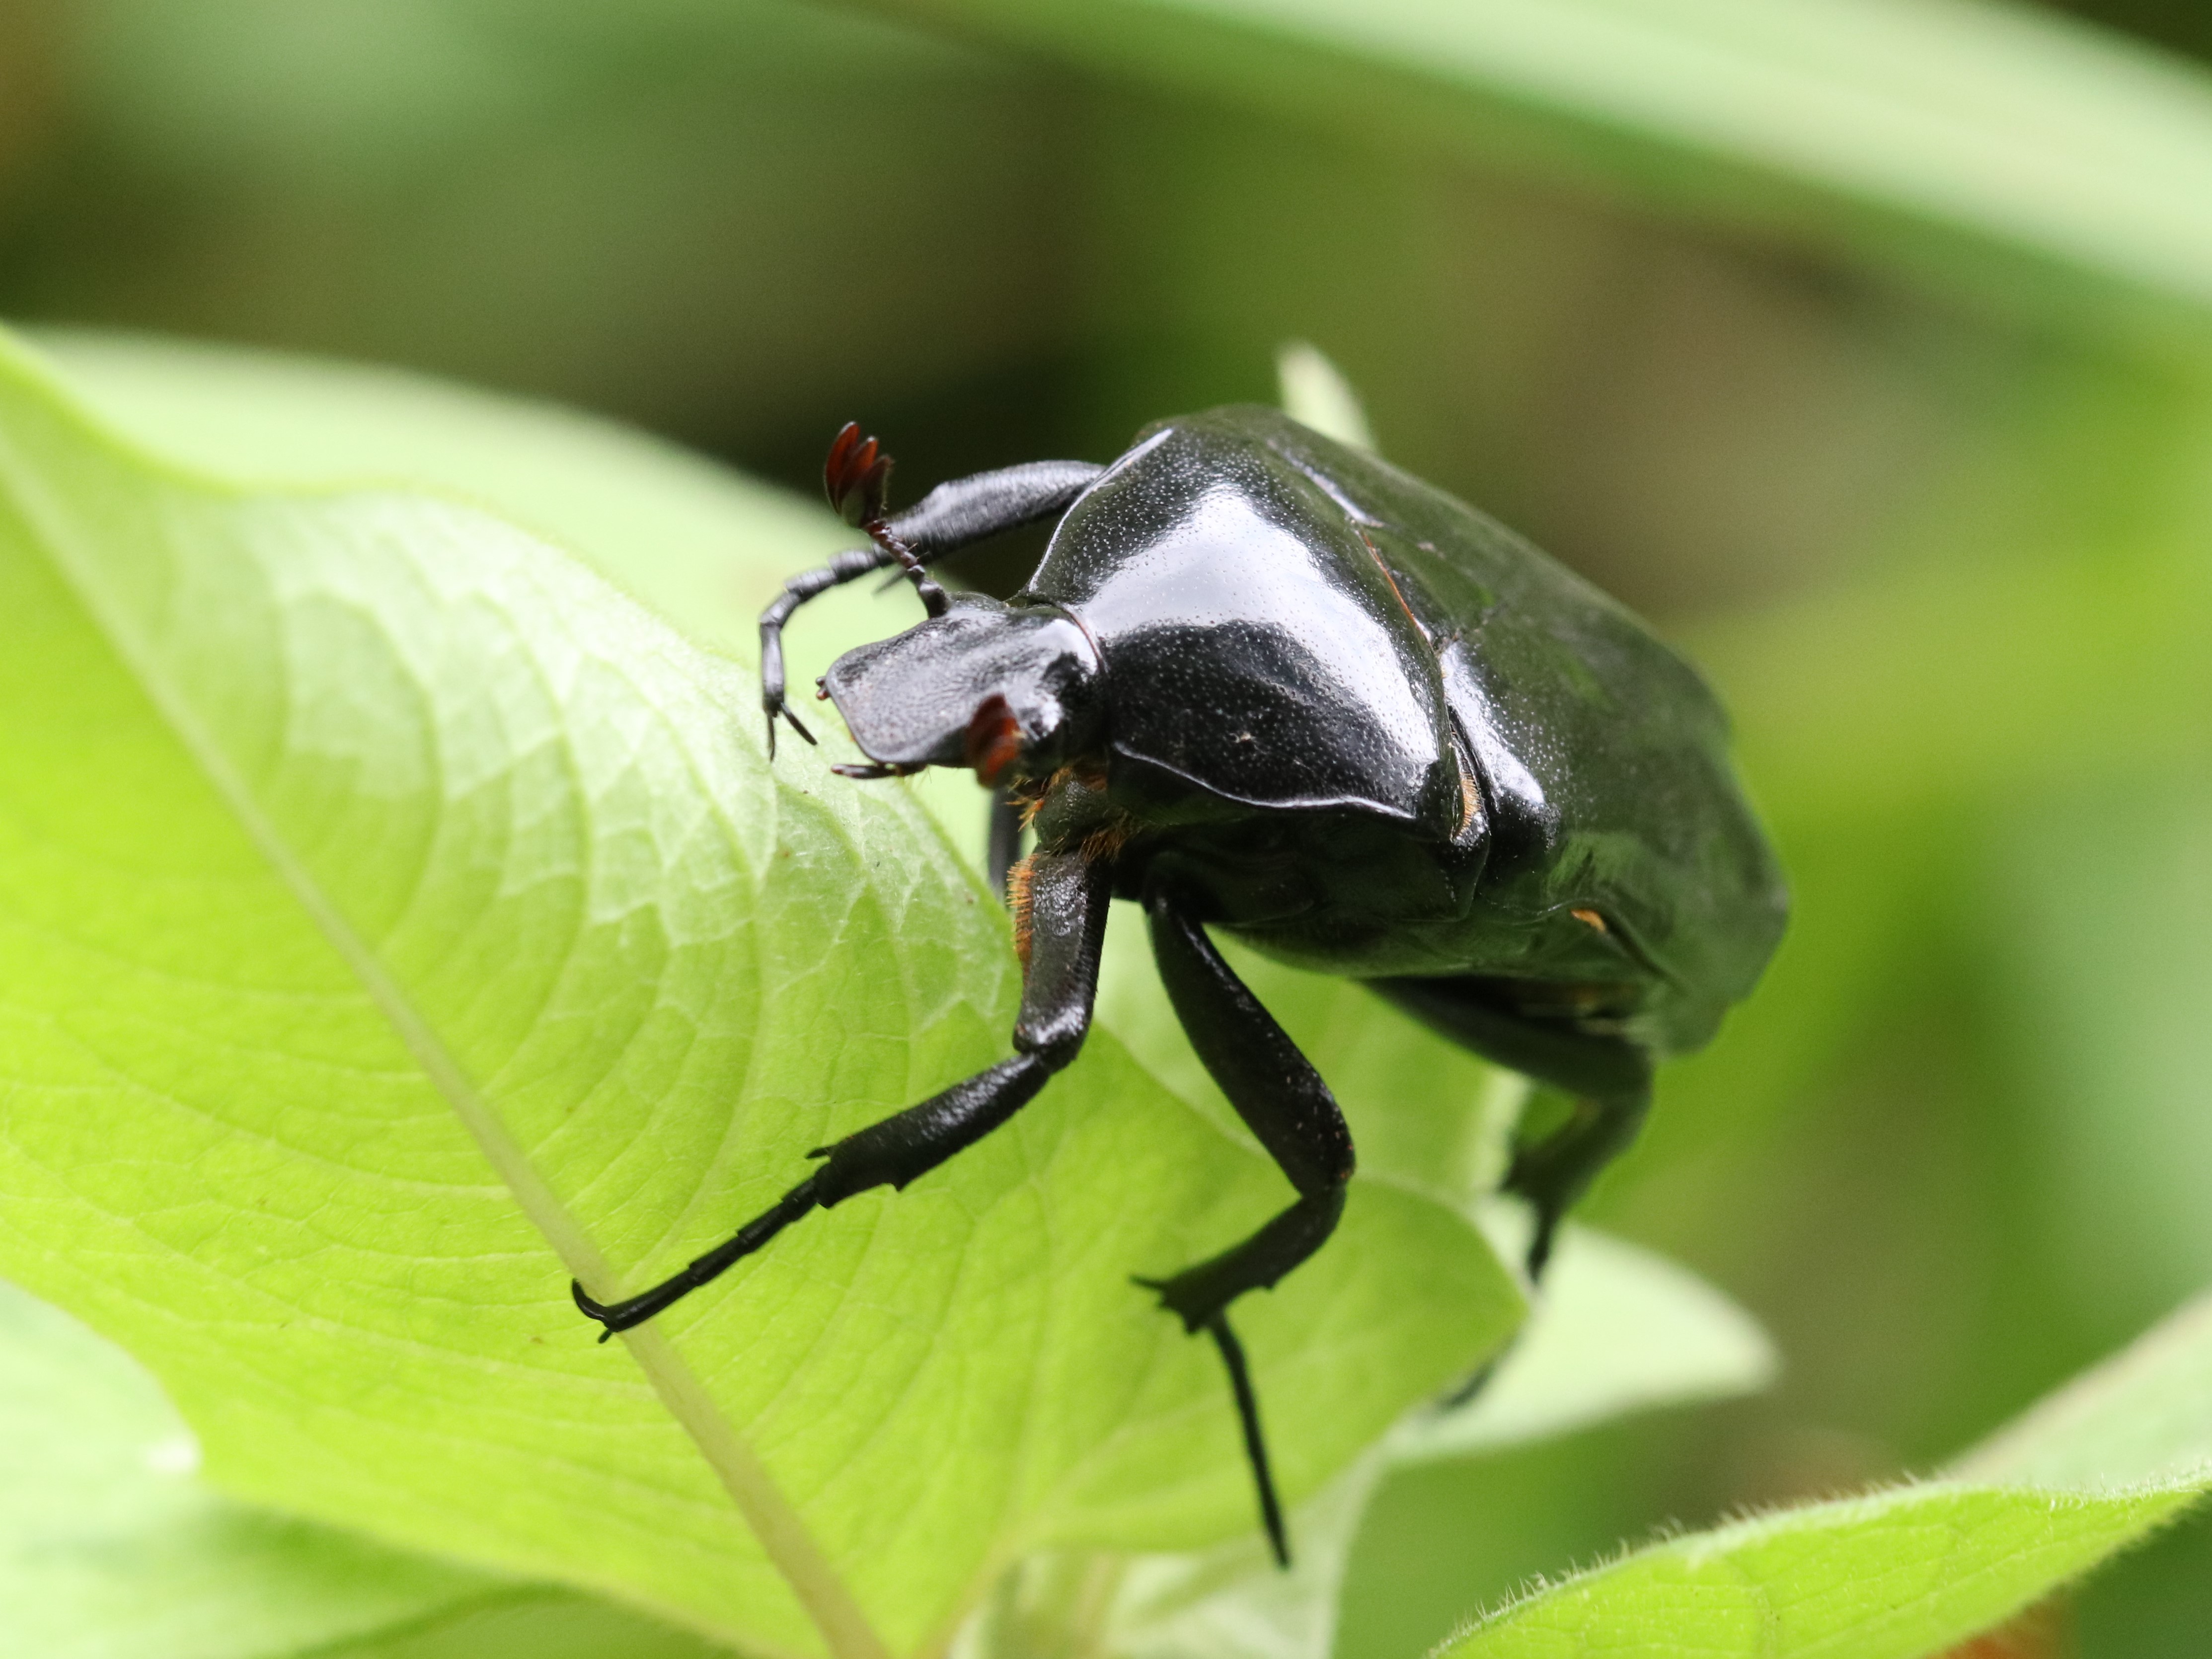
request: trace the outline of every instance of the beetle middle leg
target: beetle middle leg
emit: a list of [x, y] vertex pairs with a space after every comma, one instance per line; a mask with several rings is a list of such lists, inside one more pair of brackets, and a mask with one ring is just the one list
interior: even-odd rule
[[812, 1152], [823, 1165], [732, 1237], [656, 1285], [622, 1301], [599, 1303], [579, 1283], [572, 1288], [580, 1310], [605, 1327], [601, 1340], [640, 1324], [714, 1279], [817, 1207], [827, 1208], [877, 1186], [903, 1188], [1006, 1122], [1075, 1057], [1090, 1026], [1110, 896], [1107, 866], [1077, 852], [1036, 854], [1026, 872], [1027, 940], [1022, 1003], [1013, 1035], [1015, 1055], [917, 1104]]
[[1194, 1334], [1203, 1329], [1212, 1336], [1229, 1372], [1266, 1528], [1279, 1563], [1288, 1565], [1289, 1550], [1254, 1395], [1241, 1346], [1227, 1321], [1228, 1305], [1247, 1291], [1271, 1287], [1317, 1250], [1338, 1225], [1356, 1158], [1350, 1133], [1331, 1092], [1315, 1069], [1224, 959], [1200, 923], [1158, 888], [1146, 896], [1154, 952], [1163, 983], [1198, 1055], [1239, 1115], [1298, 1192], [1295, 1202], [1239, 1244], [1163, 1280], [1142, 1280]]

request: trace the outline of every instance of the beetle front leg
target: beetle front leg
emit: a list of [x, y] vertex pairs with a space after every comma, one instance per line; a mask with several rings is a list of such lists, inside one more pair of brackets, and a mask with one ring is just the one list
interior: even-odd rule
[[767, 719], [768, 747], [770, 758], [775, 758], [777, 718], [785, 719], [810, 745], [817, 742], [810, 730], [786, 704], [786, 673], [781, 640], [782, 630], [800, 605], [826, 592], [879, 568], [889, 559], [879, 549], [872, 546], [837, 554], [830, 564], [787, 579], [779, 597], [763, 611], [759, 623], [762, 699]]
[[1350, 1133], [1329, 1090], [1308, 1060], [1224, 959], [1201, 927], [1164, 891], [1154, 890], [1146, 899], [1155, 956], [1164, 987], [1199, 1056], [1239, 1115], [1297, 1190], [1297, 1200], [1243, 1242], [1164, 1280], [1142, 1280], [1193, 1334], [1206, 1329], [1213, 1338], [1229, 1372], [1265, 1527], [1279, 1562], [1287, 1567], [1290, 1551], [1242, 1347], [1228, 1324], [1227, 1308], [1239, 1295], [1272, 1286], [1316, 1251], [1338, 1225], [1356, 1158]]
[[573, 1293], [581, 1311], [606, 1327], [601, 1340], [643, 1322], [759, 1249], [793, 1221], [878, 1186], [902, 1188], [1006, 1122], [1078, 1054], [1091, 1022], [1110, 890], [1106, 866], [1075, 853], [1039, 853], [1028, 860], [1024, 876], [1027, 941], [1023, 1001], [1013, 1034], [1014, 1056], [814, 1153], [823, 1166], [726, 1241], [658, 1285], [627, 1299], [601, 1304], [576, 1283]]
[[[939, 484], [912, 508], [890, 517], [886, 527], [919, 563], [924, 564], [1003, 532], [1030, 524], [1064, 510], [1105, 469], [1090, 463], [1049, 461], [1013, 466]], [[775, 755], [776, 720], [782, 717], [811, 744], [814, 737], [787, 706], [781, 631], [799, 607], [824, 592], [897, 562], [893, 552], [879, 544], [837, 554], [829, 565], [792, 577], [760, 618], [762, 687], [770, 758]]]

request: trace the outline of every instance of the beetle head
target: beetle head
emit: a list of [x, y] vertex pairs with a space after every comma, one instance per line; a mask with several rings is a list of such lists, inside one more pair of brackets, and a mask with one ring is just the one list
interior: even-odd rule
[[858, 647], [838, 658], [822, 683], [862, 751], [882, 767], [904, 771], [931, 765], [971, 768], [987, 786], [1044, 775], [1094, 745], [1098, 731], [1097, 653], [1081, 627], [1062, 611], [1044, 605], [1011, 606], [982, 595], [952, 595], [948, 610], [889, 640]]

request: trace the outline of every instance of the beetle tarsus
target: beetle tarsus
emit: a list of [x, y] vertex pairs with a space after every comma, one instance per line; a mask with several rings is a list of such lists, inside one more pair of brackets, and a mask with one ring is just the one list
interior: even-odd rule
[[1331, 1092], [1315, 1069], [1218, 951], [1202, 927], [1165, 891], [1155, 887], [1145, 897], [1156, 963], [1177, 1016], [1209, 1073], [1299, 1194], [1295, 1202], [1237, 1245], [1164, 1279], [1139, 1279], [1193, 1333], [1212, 1333], [1231, 1374], [1255, 1486], [1280, 1565], [1289, 1561], [1254, 1394], [1240, 1349], [1226, 1322], [1226, 1309], [1240, 1295], [1271, 1286], [1317, 1251], [1339, 1223], [1355, 1159], [1351, 1136]]
[[1077, 854], [1055, 854], [1045, 861], [1036, 878], [1042, 890], [1036, 936], [1014, 1035], [1015, 1055], [913, 1106], [807, 1154], [823, 1161], [820, 1167], [723, 1243], [695, 1259], [678, 1273], [634, 1297], [610, 1304], [595, 1301], [576, 1283], [572, 1292], [580, 1311], [606, 1328], [601, 1339], [644, 1322], [763, 1247], [787, 1227], [817, 1207], [829, 1208], [861, 1192], [885, 1185], [902, 1188], [1000, 1127], [1031, 1100], [1079, 1050], [1091, 1016], [1109, 893], [1105, 868]]
[[1444, 1410], [1456, 1409], [1469, 1404], [1488, 1384], [1495, 1375], [1503, 1358], [1502, 1354], [1485, 1362], [1441, 1400], [1438, 1405]]
[[711, 1282], [734, 1264], [763, 1247], [781, 1231], [824, 1201], [818, 1191], [818, 1176], [810, 1176], [787, 1191], [775, 1205], [755, 1218], [721, 1244], [694, 1259], [682, 1270], [639, 1294], [612, 1304], [601, 1304], [590, 1297], [579, 1282], [572, 1281], [573, 1294], [580, 1310], [605, 1327], [601, 1340], [645, 1322], [692, 1291]]
[[1213, 1338], [1229, 1376], [1249, 1460], [1253, 1473], [1261, 1520], [1278, 1566], [1285, 1571], [1292, 1565], [1287, 1532], [1273, 1477], [1255, 1393], [1252, 1385], [1243, 1351], [1224, 1314], [1217, 1313], [1205, 1326]]
[[1649, 1084], [1632, 1091], [1583, 1097], [1567, 1122], [1540, 1142], [1517, 1150], [1502, 1188], [1527, 1200], [1535, 1212], [1535, 1227], [1525, 1260], [1530, 1281], [1540, 1281], [1551, 1257], [1559, 1228], [1565, 1216], [1601, 1170], [1632, 1143], [1650, 1106]]
[[775, 742], [775, 722], [780, 718], [789, 725], [793, 732], [811, 746], [817, 746], [817, 741], [808, 727], [786, 703], [780, 702], [768, 713], [770, 732], [770, 754], [773, 758]]

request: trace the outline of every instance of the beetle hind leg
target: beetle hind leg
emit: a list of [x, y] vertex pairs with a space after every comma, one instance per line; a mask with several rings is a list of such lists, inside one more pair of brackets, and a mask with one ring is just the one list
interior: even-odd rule
[[1228, 1306], [1248, 1291], [1271, 1287], [1317, 1250], [1334, 1231], [1343, 1209], [1355, 1158], [1349, 1131], [1326, 1084], [1219, 954], [1199, 922], [1181, 909], [1168, 893], [1156, 890], [1146, 895], [1153, 947], [1164, 985], [1199, 1056], [1249, 1127], [1299, 1194], [1295, 1202], [1231, 1249], [1164, 1279], [1139, 1279], [1193, 1333], [1212, 1334], [1229, 1376], [1265, 1529], [1279, 1563], [1287, 1567], [1291, 1555], [1252, 1382], [1243, 1351], [1228, 1322]]
[[1287, 1570], [1290, 1563], [1287, 1533], [1273, 1483], [1265, 1438], [1260, 1421], [1257, 1402], [1243, 1348], [1223, 1312], [1217, 1314], [1206, 1327], [1214, 1340], [1230, 1379], [1249, 1462], [1254, 1472], [1263, 1526], [1279, 1565]]
[[1654, 1063], [1649, 1053], [1629, 1040], [1516, 1006], [1522, 989], [1509, 981], [1456, 976], [1373, 981], [1373, 988], [1437, 1031], [1497, 1064], [1576, 1097], [1577, 1104], [1568, 1121], [1547, 1137], [1517, 1149], [1502, 1188], [1528, 1200], [1536, 1214], [1526, 1263], [1531, 1280], [1541, 1278], [1562, 1218], [1601, 1171], [1633, 1141], [1649, 1108]]
[[1345, 1203], [1345, 1185], [1337, 1182], [1302, 1197], [1249, 1237], [1223, 1253], [1163, 1279], [1139, 1278], [1137, 1283], [1158, 1293], [1163, 1307], [1177, 1315], [1191, 1334], [1211, 1326], [1237, 1298], [1252, 1291], [1269, 1289], [1320, 1249], [1336, 1227]]
[[1516, 1149], [1502, 1188], [1527, 1200], [1534, 1212], [1535, 1225], [1526, 1261], [1531, 1280], [1540, 1279], [1549, 1260], [1560, 1221], [1596, 1176], [1633, 1141], [1649, 1109], [1650, 1091], [1645, 1089], [1578, 1100], [1568, 1121], [1545, 1139]]

